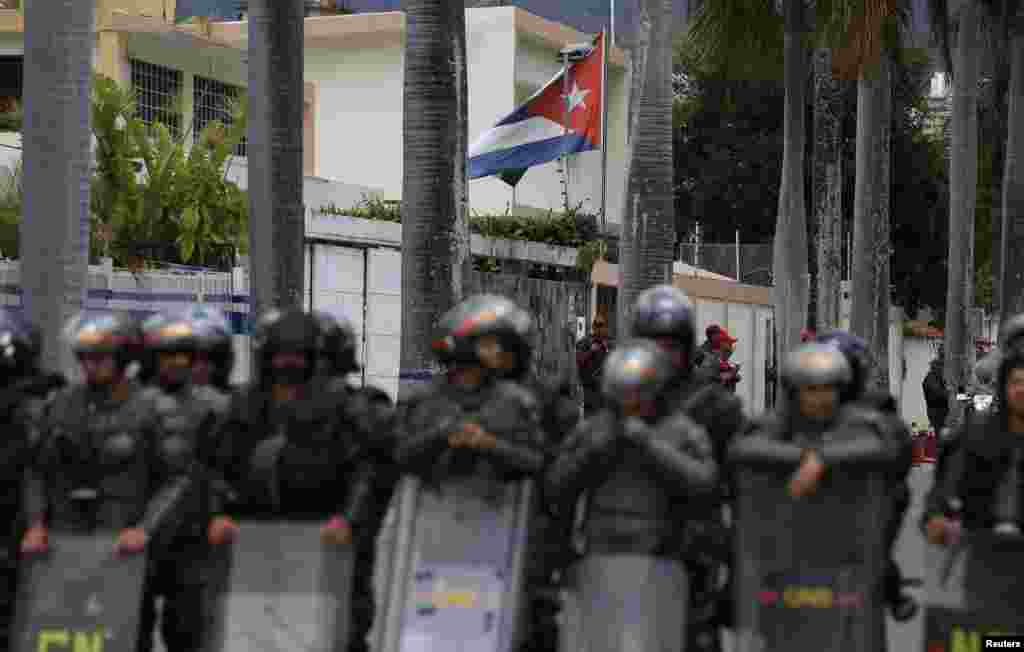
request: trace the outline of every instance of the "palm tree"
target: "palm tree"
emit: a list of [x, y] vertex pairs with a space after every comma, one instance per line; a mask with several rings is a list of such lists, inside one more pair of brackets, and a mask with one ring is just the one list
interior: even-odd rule
[[24, 47], [24, 217], [20, 229], [21, 284], [28, 317], [43, 330], [43, 366], [56, 371], [74, 368], [66, 350], [59, 345], [62, 325], [75, 312], [86, 307], [89, 240], [89, 201], [92, 157], [90, 104], [92, 80], [91, 62], [94, 45], [94, 3], [77, 0], [61, 0], [57, 2], [31, 2], [24, 8], [25, 20]]
[[633, 51], [632, 68], [635, 111], [631, 114], [627, 178], [628, 182], [621, 240], [621, 275], [618, 298], [620, 317], [617, 321], [620, 337], [628, 335], [628, 314], [637, 296], [647, 288], [671, 281], [675, 242], [675, 225], [673, 179], [672, 98], [672, 0], [641, 0], [637, 43]]
[[438, 318], [463, 297], [463, 284], [469, 261], [468, 246], [466, 151], [468, 137], [467, 108], [467, 73], [465, 63], [465, 15], [462, 0], [408, 0], [406, 7], [406, 36], [403, 123], [404, 136], [402, 230], [402, 323], [400, 397], [402, 401], [419, 375], [434, 367], [430, 344]]
[[815, 239], [817, 262], [811, 290], [816, 302], [814, 326], [820, 333], [838, 327], [840, 314], [839, 290], [842, 274], [843, 200], [842, 117], [844, 113], [844, 82], [833, 73], [831, 48], [818, 46], [814, 53], [814, 105], [813, 184]]
[[249, 111], [248, 121], [250, 266], [252, 282], [253, 312], [257, 314], [271, 307], [295, 306], [302, 309], [304, 301], [304, 240], [305, 214], [303, 202], [303, 102], [304, 78], [304, 3], [293, 0], [253, 0], [248, 3]]
[[1024, 311], [1024, 265], [1020, 261], [1024, 260], [1024, 7], [1018, 4], [1014, 29], [1010, 42], [1010, 74], [1007, 142], [1005, 152], [1005, 170], [1002, 188], [1002, 247], [1004, 258], [1001, 308], [1004, 319]]
[[950, 232], [948, 282], [945, 330], [946, 380], [954, 387], [967, 385], [974, 351], [972, 332], [969, 317], [973, 302], [974, 268], [974, 241], [978, 167], [978, 96], [981, 6], [977, 0], [965, 0], [960, 11], [954, 66], [952, 126], [952, 158], [950, 164]]
[[798, 345], [800, 330], [806, 325], [808, 309], [808, 257], [804, 170], [806, 85], [809, 61], [806, 39], [806, 20], [804, 0], [783, 0], [781, 25], [774, 0], [717, 0], [704, 3], [690, 30], [690, 45], [695, 51], [694, 57], [697, 62], [728, 75], [751, 75], [772, 74], [779, 50], [783, 52], [783, 79], [785, 87], [783, 172], [780, 185], [779, 208], [773, 245], [773, 296], [779, 350], [788, 351]]

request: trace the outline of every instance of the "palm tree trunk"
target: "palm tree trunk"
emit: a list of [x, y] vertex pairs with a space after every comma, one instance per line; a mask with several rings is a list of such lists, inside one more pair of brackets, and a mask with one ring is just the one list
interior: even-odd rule
[[[992, 297], [992, 311], [997, 314], [1001, 311], [1002, 285], [1002, 272], [1004, 256], [1003, 222], [1002, 215], [1003, 171], [1005, 167], [1005, 148], [1006, 142], [1003, 135], [1007, 133], [1007, 106], [1010, 71], [1009, 61], [999, 57], [995, 64], [995, 79], [992, 85], [993, 101], [992, 115], [994, 140], [991, 154], [992, 174], [992, 196], [993, 200], [991, 226], [992, 260], [991, 273], [995, 285]], [[1008, 23], [1005, 16], [997, 28], [1001, 33], [996, 36], [996, 46], [999, 52], [1009, 52]]]
[[[1007, 122], [1008, 126], [1002, 199], [1005, 251], [1004, 279], [1002, 303], [1004, 320], [1010, 317], [1024, 312], [1024, 24], [1018, 24], [1010, 44], [1011, 78], [1008, 99], [1009, 106]], [[1017, 23], [1024, 23], [1024, 16], [1018, 16]]]
[[863, 68], [858, 83], [856, 165], [853, 228], [851, 331], [867, 342], [877, 363], [873, 369], [872, 384], [881, 389], [888, 389], [889, 296], [891, 243], [890, 226], [892, 71], [892, 52], [883, 49], [877, 63]]
[[404, 154], [402, 228], [402, 332], [399, 400], [404, 400], [422, 378], [436, 368], [430, 345], [438, 318], [462, 298], [464, 278], [469, 264], [466, 204], [467, 79], [465, 61], [465, 21], [463, 4], [454, 0], [408, 0], [405, 11], [407, 23], [404, 76]]
[[804, 177], [806, 105], [805, 101], [808, 54], [803, 42], [805, 27], [803, 0], [786, 0], [784, 7], [785, 34], [784, 39], [785, 76], [784, 125], [784, 150], [778, 214], [773, 249], [774, 310], [779, 351], [788, 352], [798, 345], [800, 331], [806, 324], [808, 300], [808, 277], [807, 222]]
[[91, 143], [91, 98], [95, 3], [78, 0], [61, 0], [57, 2], [27, 2], [25, 7], [24, 58], [24, 201], [20, 235], [21, 285], [28, 318], [43, 330], [43, 367], [57, 372], [73, 368], [69, 352], [60, 343], [61, 327], [75, 312], [85, 308], [88, 289], [89, 205], [92, 158]]
[[670, 282], [675, 242], [675, 228], [673, 178], [672, 101], [671, 75], [672, 71], [672, 0], [642, 0], [640, 4], [640, 24], [633, 71], [639, 81], [636, 109], [630, 125], [630, 148], [627, 201], [621, 239], [621, 274], [618, 298], [619, 316], [617, 327], [620, 338], [628, 335], [628, 315], [638, 294], [650, 287]]
[[980, 9], [977, 0], [969, 0], [963, 4], [959, 19], [957, 52], [955, 56], [952, 118], [952, 139], [950, 171], [950, 231], [948, 283], [945, 331], [946, 378], [953, 388], [968, 385], [974, 351], [972, 330], [969, 317], [973, 302], [974, 266], [974, 242], [978, 165], [978, 119], [977, 112], [980, 46]]
[[816, 328], [819, 332], [839, 328], [842, 254], [843, 176], [842, 137], [843, 89], [841, 81], [834, 76], [832, 69], [831, 51], [828, 47], [815, 50], [814, 69], [814, 132], [815, 136], [813, 170], [815, 219], [817, 226]]
[[250, 268], [254, 312], [258, 314], [272, 307], [304, 307], [304, 240], [305, 214], [303, 202], [303, 171], [304, 21], [304, 3], [297, 0], [250, 0], [248, 21], [249, 113], [248, 117]]

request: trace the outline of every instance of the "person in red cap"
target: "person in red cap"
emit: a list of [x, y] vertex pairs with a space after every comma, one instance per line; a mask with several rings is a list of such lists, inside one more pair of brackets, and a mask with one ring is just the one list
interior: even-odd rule
[[717, 352], [719, 360], [719, 382], [727, 389], [734, 393], [737, 385], [741, 378], [739, 374], [739, 365], [729, 361], [735, 350], [735, 345], [738, 339], [731, 336], [726, 329], [721, 327], [714, 341], [714, 348], [713, 350]]

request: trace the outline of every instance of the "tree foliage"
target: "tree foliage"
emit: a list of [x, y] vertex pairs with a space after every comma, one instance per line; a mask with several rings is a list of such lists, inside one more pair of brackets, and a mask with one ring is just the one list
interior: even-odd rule
[[148, 125], [135, 115], [134, 94], [107, 77], [97, 76], [94, 86], [93, 109], [93, 129], [96, 145], [96, 166], [91, 197], [94, 255], [109, 255], [119, 264], [134, 264], [152, 254], [166, 262], [205, 264], [225, 249], [247, 249], [247, 200], [244, 192], [226, 177], [233, 153], [246, 134], [246, 115], [244, 101], [235, 106], [230, 126], [217, 121], [206, 126], [197, 142], [189, 147], [192, 132], [190, 128], [175, 139], [163, 124]]
[[[683, 41], [677, 49], [676, 73], [687, 81], [676, 85], [688, 91], [677, 93], [675, 111], [676, 206], [680, 232], [690, 232], [693, 223], [699, 221], [706, 242], [732, 242], [738, 229], [744, 243], [769, 242], [774, 235], [783, 144], [783, 89], [781, 80], [723, 78], [703, 67]], [[892, 269], [893, 300], [912, 314], [924, 304], [941, 310], [945, 303], [945, 262], [948, 251], [948, 178], [941, 141], [924, 131], [929, 109], [927, 101], [928, 71], [924, 60], [910, 52], [903, 52], [894, 69], [892, 220], [895, 252]], [[856, 88], [850, 84], [843, 119], [844, 195], [853, 198], [855, 164]], [[812, 133], [808, 134], [807, 189], [811, 189]], [[844, 202], [844, 223], [852, 224], [853, 201]], [[807, 111], [811, 113], [813, 94], [809, 93]], [[979, 251], [979, 267], [984, 264]], [[809, 131], [814, 121], [807, 120]]]

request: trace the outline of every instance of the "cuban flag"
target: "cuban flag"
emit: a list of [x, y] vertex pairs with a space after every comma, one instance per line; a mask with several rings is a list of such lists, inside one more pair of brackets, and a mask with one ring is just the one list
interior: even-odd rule
[[565, 155], [600, 149], [602, 132], [602, 82], [604, 47], [602, 34], [595, 39], [594, 47], [583, 59], [569, 66], [569, 93], [563, 89], [565, 70], [559, 73], [530, 99], [483, 134], [469, 149], [469, 179], [498, 176], [514, 187], [529, 168], [554, 161]]

